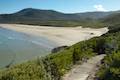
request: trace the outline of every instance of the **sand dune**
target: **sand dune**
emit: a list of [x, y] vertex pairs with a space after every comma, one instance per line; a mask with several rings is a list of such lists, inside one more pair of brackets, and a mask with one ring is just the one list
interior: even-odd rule
[[69, 46], [74, 44], [80, 41], [89, 39], [96, 36], [100, 36], [108, 31], [108, 28], [93, 29], [89, 28], [75, 27], [56, 27], [42, 26], [38, 26], [26, 25], [10, 24], [0, 24], [0, 27], [6, 28], [12, 30], [25, 33], [25, 34], [37, 36], [41, 36], [49, 39], [50, 40], [54, 41], [55, 42], [60, 46], [67, 45]]

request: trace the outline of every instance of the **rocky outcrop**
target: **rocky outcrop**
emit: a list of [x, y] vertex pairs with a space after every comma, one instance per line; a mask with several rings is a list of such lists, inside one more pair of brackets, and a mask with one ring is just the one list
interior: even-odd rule
[[61, 47], [57, 47], [51, 50], [51, 53], [56, 53], [60, 51], [66, 49], [64, 48], [68, 48], [68, 46], [59, 46]]

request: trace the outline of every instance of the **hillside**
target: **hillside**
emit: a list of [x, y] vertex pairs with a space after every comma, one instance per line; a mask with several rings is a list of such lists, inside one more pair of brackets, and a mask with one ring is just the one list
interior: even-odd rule
[[96, 19], [100, 19], [110, 15], [110, 14], [117, 13], [115, 12], [87, 12], [83, 13], [77, 13], [75, 14], [81, 17], [84, 18]]
[[25, 8], [27, 9], [24, 9], [15, 13], [11, 14], [1, 14], [0, 17], [0, 23], [12, 23], [25, 24], [40, 25], [58, 26], [82, 26], [80, 25], [89, 27], [96, 26], [101, 27], [103, 26], [102, 23], [101, 23], [95, 19], [99, 19], [109, 16], [109, 15], [114, 13], [118, 13], [120, 11], [108, 12], [91, 12], [81, 13], [67, 14], [59, 12], [52, 10], [42, 10], [30, 8]]
[[33, 22], [47, 21], [62, 20], [77, 20], [80, 18], [76, 15], [72, 14], [66, 14], [51, 10], [42, 10], [30, 8], [26, 8], [28, 9], [24, 9], [18, 12], [11, 14], [1, 14], [0, 17], [0, 22], [10, 22], [8, 21], [15, 23], [21, 23], [27, 21], [25, 22], [35, 21]]
[[120, 24], [120, 13], [118, 13], [110, 15], [103, 19], [103, 22], [106, 23], [111, 26], [115, 25]]
[[110, 30], [109, 32], [115, 33], [114, 32], [120, 31], [120, 13], [115, 13], [117, 14], [113, 14], [106, 17], [101, 20], [101, 22], [105, 24], [105, 26], [108, 26]]

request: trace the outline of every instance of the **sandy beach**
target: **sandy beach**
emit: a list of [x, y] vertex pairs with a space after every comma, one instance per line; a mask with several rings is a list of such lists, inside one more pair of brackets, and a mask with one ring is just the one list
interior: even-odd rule
[[75, 27], [57, 27], [41, 26], [36, 26], [28, 25], [12, 24], [0, 24], [0, 27], [16, 31], [24, 33], [29, 35], [38, 36], [38, 37], [41, 36], [46, 38], [55, 42], [60, 46], [66, 45], [69, 46], [74, 44], [80, 41], [86, 40], [96, 36], [100, 36], [108, 31], [108, 28], [93, 29], [89, 28]]

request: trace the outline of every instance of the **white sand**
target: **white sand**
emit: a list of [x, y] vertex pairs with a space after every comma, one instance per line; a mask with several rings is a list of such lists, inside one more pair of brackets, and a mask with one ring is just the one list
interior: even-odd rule
[[0, 28], [1, 27], [12, 30], [25, 33], [31, 35], [37, 36], [41, 36], [49, 39], [50, 40], [54, 41], [55, 42], [60, 46], [67, 45], [69, 46], [74, 44], [80, 41], [86, 40], [96, 36], [100, 36], [108, 31], [108, 28], [93, 29], [89, 28], [75, 27], [56, 27], [42, 26], [38, 26], [26, 25], [10, 24], [0, 24]]

